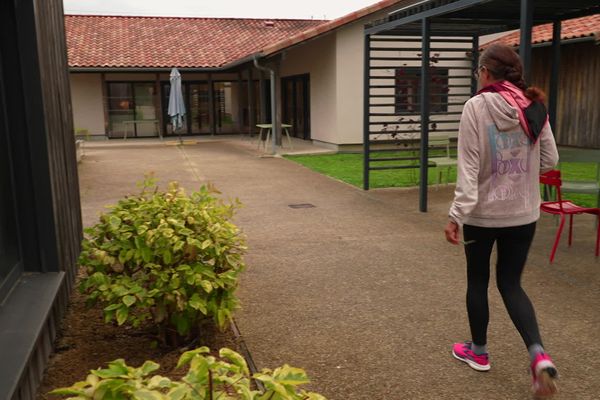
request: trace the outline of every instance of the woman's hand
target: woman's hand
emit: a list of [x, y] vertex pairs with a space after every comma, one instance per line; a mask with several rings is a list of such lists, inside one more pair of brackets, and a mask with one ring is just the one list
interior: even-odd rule
[[449, 221], [444, 230], [446, 238], [447, 241], [455, 245], [459, 245], [459, 226], [453, 221]]

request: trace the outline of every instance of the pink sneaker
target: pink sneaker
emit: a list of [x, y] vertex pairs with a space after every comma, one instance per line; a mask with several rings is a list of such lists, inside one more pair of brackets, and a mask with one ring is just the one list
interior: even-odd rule
[[558, 392], [556, 381], [558, 377], [558, 372], [549, 355], [543, 353], [539, 353], [531, 364], [531, 372], [533, 381], [532, 388], [535, 396], [539, 398], [546, 398], [554, 395]]
[[480, 355], [476, 355], [471, 349], [471, 341], [460, 343], [454, 343], [452, 353], [455, 358], [468, 364], [472, 368], [478, 371], [488, 371], [491, 367], [489, 361], [489, 357], [487, 353]]

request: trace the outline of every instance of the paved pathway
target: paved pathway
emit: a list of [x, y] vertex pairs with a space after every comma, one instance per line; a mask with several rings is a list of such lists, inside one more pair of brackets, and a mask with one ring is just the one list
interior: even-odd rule
[[[249, 267], [243, 276], [239, 294], [244, 305], [235, 318], [259, 368], [288, 364], [306, 368], [313, 380], [312, 388], [335, 400], [382, 399], [529, 399], [526, 352], [503, 307], [493, 281], [490, 292], [491, 321], [489, 334], [492, 368], [490, 373], [478, 373], [450, 358], [450, 343], [469, 337], [465, 308], [465, 268], [461, 250], [444, 242], [442, 229], [452, 192], [450, 188], [430, 191], [430, 213], [417, 213], [417, 191], [401, 189], [363, 191], [320, 175], [282, 158], [259, 158], [250, 147], [234, 140], [208, 142], [182, 148], [152, 142], [96, 143], [88, 146], [80, 174], [85, 224], [91, 224], [101, 207], [136, 189], [133, 183], [152, 169], [163, 182], [174, 179], [190, 190], [210, 180], [228, 197], [237, 197], [245, 204], [235, 219], [248, 236], [249, 250], [246, 259]], [[548, 255], [555, 226], [551, 218], [542, 219], [523, 281], [536, 307], [546, 345], [558, 363], [562, 376], [560, 399], [600, 399], [600, 343], [600, 264], [593, 258], [592, 219], [581, 217], [576, 222], [573, 248], [560, 247], [555, 264], [548, 265]], [[314, 208], [292, 209], [289, 204], [313, 203]]]

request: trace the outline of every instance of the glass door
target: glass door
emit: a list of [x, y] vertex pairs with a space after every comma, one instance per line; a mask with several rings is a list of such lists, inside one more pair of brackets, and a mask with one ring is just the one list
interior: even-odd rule
[[107, 85], [109, 124], [109, 137], [158, 137], [158, 126], [157, 128], [158, 114], [156, 104], [156, 93], [155, 84], [151, 82], [108, 82]]
[[[249, 90], [248, 81], [246, 80], [242, 82], [242, 83], [239, 97], [243, 107], [242, 114], [242, 125], [246, 132], [249, 127], [250, 122], [253, 121], [253, 130], [256, 129], [255, 125], [259, 123], [261, 110], [260, 97], [261, 99], [259, 81], [255, 80], [251, 81], [251, 90]], [[249, 105], [252, 101], [252, 107]]]
[[287, 77], [282, 79], [283, 119], [282, 123], [292, 125], [289, 131], [292, 136], [306, 140], [311, 139], [310, 130], [310, 97], [309, 86], [310, 88], [309, 74]]
[[240, 104], [240, 88], [237, 82], [226, 81], [224, 82], [213, 82], [215, 117], [215, 129], [217, 134], [221, 133], [225, 134], [236, 133], [240, 133], [240, 113], [241, 109]]
[[134, 101], [135, 107], [135, 137], [154, 137], [158, 136], [158, 116], [155, 103], [155, 83], [134, 83], [133, 86]]
[[135, 111], [132, 89], [132, 84], [125, 82], [107, 82], [108, 107], [109, 127], [109, 137], [124, 137], [127, 132], [127, 136], [135, 136], [134, 126], [133, 122], [135, 118]]
[[189, 98], [189, 113], [191, 120], [190, 125], [192, 134], [205, 134], [210, 133], [209, 101], [209, 92], [208, 83], [192, 83], [185, 85], [190, 88], [186, 91], [190, 93]]

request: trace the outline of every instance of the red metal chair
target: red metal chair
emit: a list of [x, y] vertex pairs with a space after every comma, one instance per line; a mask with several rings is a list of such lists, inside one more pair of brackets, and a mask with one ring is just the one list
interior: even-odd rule
[[[561, 193], [561, 174], [559, 170], [553, 170], [541, 175], [540, 176], [540, 183], [550, 186], [555, 188], [557, 201], [546, 201], [541, 203], [541, 211], [560, 216], [560, 223], [550, 257], [550, 262], [553, 262], [565, 221], [566, 214], [570, 216], [569, 235], [569, 239], [568, 243], [570, 247], [572, 243], [572, 235], [573, 215], [580, 214], [592, 214], [600, 217], [600, 213], [600, 208], [593, 208], [581, 207], [568, 200], [562, 200]], [[597, 229], [595, 254], [598, 258], [600, 246], [600, 224], [598, 224]], [[596, 219], [600, 222], [600, 218]]]

